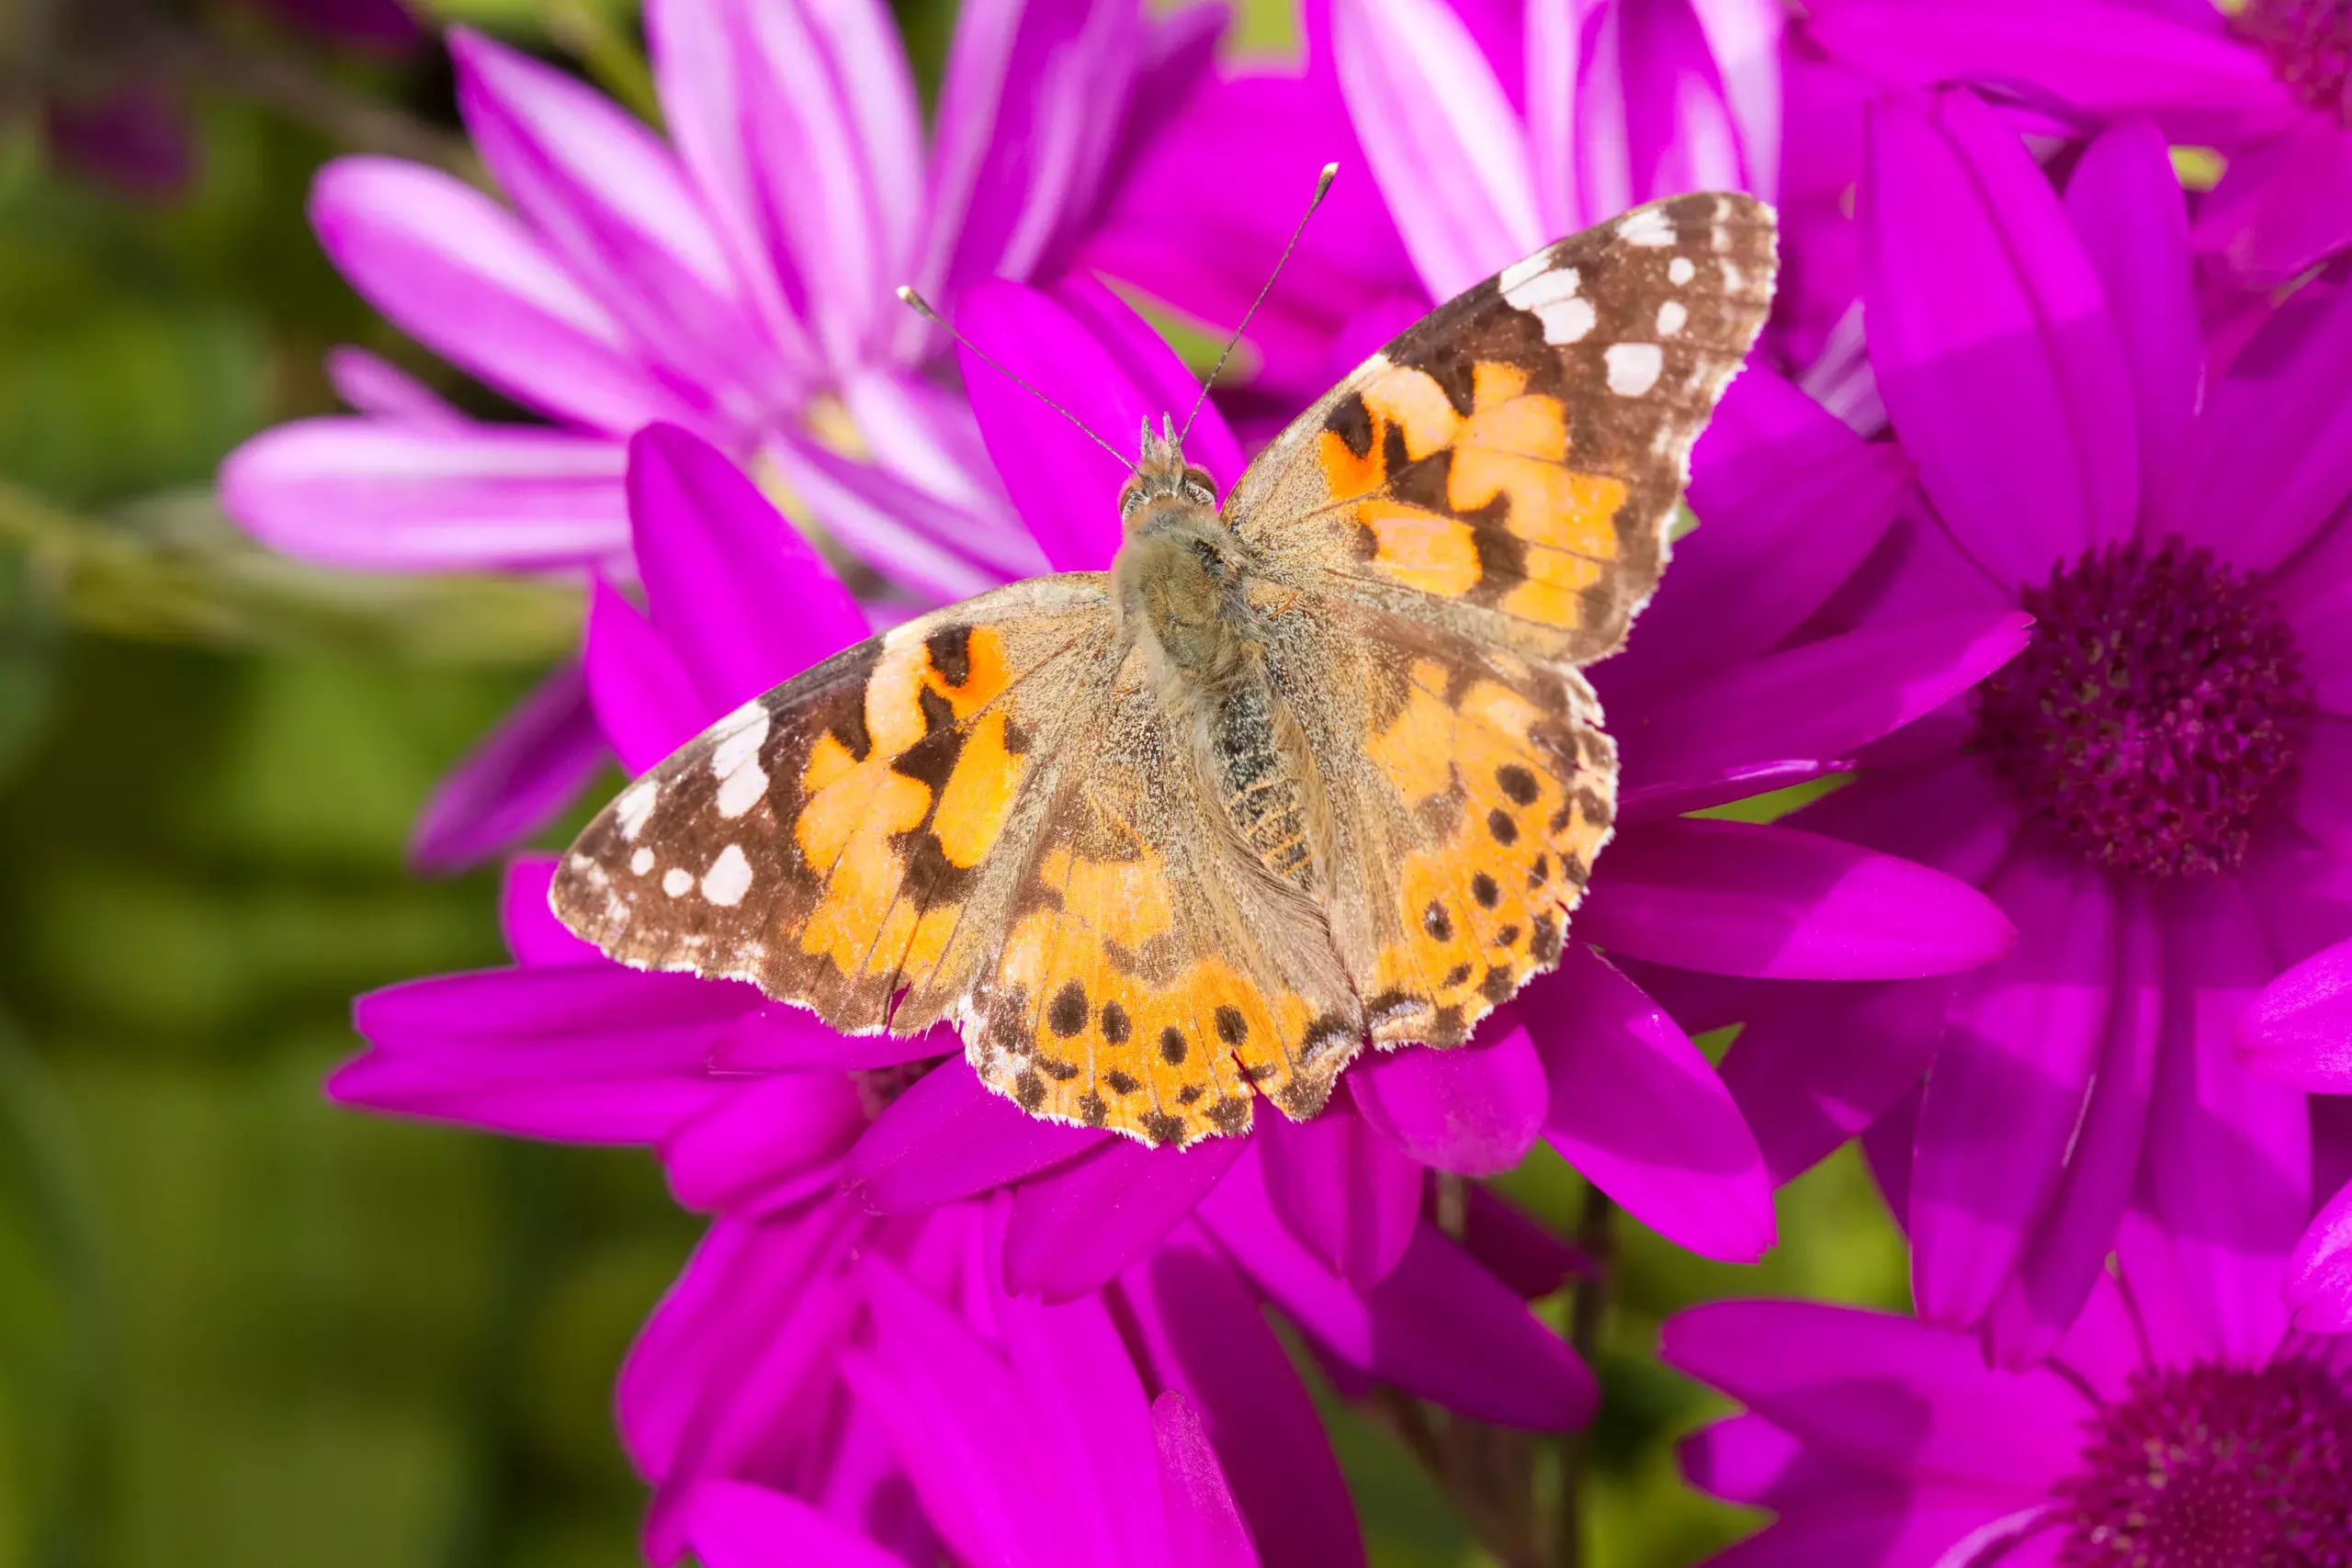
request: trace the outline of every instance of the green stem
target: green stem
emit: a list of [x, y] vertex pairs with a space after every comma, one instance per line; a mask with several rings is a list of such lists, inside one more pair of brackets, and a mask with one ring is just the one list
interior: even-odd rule
[[[1588, 1183], [1576, 1238], [1589, 1261], [1591, 1272], [1575, 1287], [1572, 1301], [1568, 1338], [1579, 1357], [1598, 1376], [1600, 1354], [1616, 1262], [1615, 1205], [1598, 1187]], [[1585, 1519], [1583, 1490], [1590, 1470], [1592, 1440], [1590, 1428], [1566, 1435], [1563, 1443], [1558, 1511], [1554, 1529], [1552, 1560], [1556, 1568], [1583, 1568], [1585, 1558]]]

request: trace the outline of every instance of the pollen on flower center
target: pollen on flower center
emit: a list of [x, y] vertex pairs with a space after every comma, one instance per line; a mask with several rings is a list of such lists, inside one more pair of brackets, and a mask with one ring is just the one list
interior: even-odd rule
[[2125, 1399], [2091, 1418], [2080, 1470], [2057, 1489], [2057, 1521], [2067, 1532], [2057, 1559], [2064, 1568], [2343, 1568], [2352, 1565], [2352, 1400], [2335, 1373], [2314, 1360], [2289, 1357], [2257, 1369], [2203, 1364], [2184, 1371], [2153, 1370], [2135, 1374]]
[[2174, 538], [2151, 550], [2136, 542], [2093, 550], [2022, 596], [2037, 623], [2027, 650], [1980, 688], [1977, 746], [2010, 789], [2029, 824], [2111, 872], [2162, 877], [2234, 871], [2262, 815], [2282, 795], [2307, 731], [2314, 702], [2293, 633], [2275, 607], [2239, 573]]
[[2308, 105], [2352, 127], [2352, 0], [2248, 0], [2234, 20], [2235, 29], [2267, 56], [2277, 77]]

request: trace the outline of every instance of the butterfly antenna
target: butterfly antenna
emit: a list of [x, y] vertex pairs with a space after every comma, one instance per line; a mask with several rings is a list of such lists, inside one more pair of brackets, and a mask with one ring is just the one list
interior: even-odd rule
[[1327, 194], [1338, 172], [1336, 162], [1321, 168], [1313, 195], [1270, 275], [1234, 331], [1204, 379], [1178, 438], [1180, 445], [1204, 402], [1210, 389], [1243, 335], [1251, 318], [1271, 292], [1310, 220]]
[[1133, 473], [1136, 466], [1067, 409], [982, 350], [948, 322], [910, 286], [900, 286], [896, 291], [898, 298], [916, 313], [944, 329], [954, 340], [983, 362], [1058, 413]]

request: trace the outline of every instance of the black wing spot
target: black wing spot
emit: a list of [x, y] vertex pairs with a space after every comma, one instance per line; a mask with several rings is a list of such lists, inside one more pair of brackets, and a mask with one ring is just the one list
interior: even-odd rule
[[1215, 1012], [1215, 1027], [1220, 1041], [1228, 1046], [1238, 1046], [1247, 1039], [1248, 1026], [1245, 1018], [1238, 1009], [1228, 1004], [1219, 1006]]
[[1506, 846], [1513, 845], [1519, 834], [1518, 825], [1508, 812], [1498, 807], [1490, 811], [1487, 820], [1490, 832], [1498, 843]]
[[1549, 880], [1551, 868], [1548, 853], [1540, 853], [1530, 871], [1527, 885], [1531, 889], [1543, 886]]
[[1181, 1031], [1171, 1025], [1163, 1028], [1159, 1040], [1159, 1052], [1164, 1061], [1172, 1066], [1182, 1066], [1188, 1055], [1187, 1043]]
[[1532, 806], [1538, 796], [1539, 787], [1534, 775], [1527, 769], [1518, 763], [1508, 763], [1498, 769], [1496, 776], [1498, 784], [1514, 804], [1522, 807]]
[[1108, 1113], [1107, 1104], [1099, 1093], [1090, 1090], [1081, 1096], [1078, 1102], [1078, 1109], [1084, 1124], [1092, 1127], [1102, 1127], [1107, 1122]]
[[1492, 909], [1497, 906], [1499, 897], [1499, 888], [1492, 876], [1485, 872], [1479, 872], [1472, 880], [1472, 891], [1474, 898], [1482, 908]]
[[1141, 1129], [1146, 1136], [1154, 1145], [1170, 1146], [1181, 1142], [1184, 1130], [1184, 1123], [1181, 1118], [1163, 1112], [1151, 1112], [1141, 1119]]
[[1179, 1093], [1177, 1098], [1180, 1104], [1189, 1106], [1198, 1101], [1204, 1092], [1203, 1087], [1197, 1084], [1185, 1086]]
[[1035, 1113], [1042, 1104], [1046, 1093], [1045, 1082], [1035, 1071], [1024, 1070], [1014, 1079], [1014, 1100], [1023, 1110]]
[[1123, 1044], [1130, 1038], [1131, 1023], [1128, 1014], [1121, 1005], [1114, 999], [1103, 1004], [1101, 1012], [1101, 1030], [1105, 1041], [1114, 1046]]
[[1472, 965], [1464, 963], [1456, 964], [1447, 972], [1442, 983], [1443, 988], [1450, 990], [1465, 983], [1470, 978], [1472, 972]]
[[1113, 1091], [1122, 1096], [1132, 1095], [1141, 1088], [1140, 1081], [1125, 1072], [1114, 1070], [1105, 1075], [1103, 1081]]
[[1360, 392], [1351, 392], [1335, 407], [1326, 422], [1325, 428], [1340, 438], [1352, 456], [1360, 459], [1368, 456], [1373, 442], [1374, 423], [1368, 408]]
[[1211, 1106], [1207, 1113], [1208, 1120], [1221, 1132], [1227, 1134], [1238, 1134], [1246, 1126], [1250, 1114], [1248, 1100], [1243, 1098], [1234, 1098], [1221, 1100]]
[[970, 658], [971, 628], [967, 626], [948, 626], [933, 631], [925, 639], [926, 653], [932, 667], [947, 684], [960, 689], [968, 682], [971, 671]]
[[1084, 988], [1079, 981], [1072, 979], [1065, 983], [1053, 998], [1048, 1014], [1048, 1023], [1057, 1034], [1066, 1037], [1077, 1035], [1085, 1026], [1089, 1010]]
[[1425, 909], [1422, 922], [1426, 932], [1436, 941], [1448, 942], [1452, 939], [1453, 930], [1451, 919], [1441, 902], [1432, 900]]
[[1306, 1031], [1298, 1055], [1300, 1062], [1310, 1063], [1340, 1045], [1352, 1043], [1359, 1038], [1357, 1028], [1350, 1020], [1335, 1014], [1326, 1014], [1313, 1021]]
[[1551, 915], [1537, 915], [1532, 924], [1529, 952], [1540, 963], [1548, 966], [1556, 963], [1560, 956], [1562, 946], [1561, 933]]
[[1494, 966], [1489, 968], [1480, 986], [1481, 994], [1488, 1002], [1498, 1005], [1510, 998], [1515, 987], [1514, 976], [1511, 970], [1505, 966]]
[[1079, 1077], [1080, 1070], [1078, 1066], [1069, 1061], [1040, 1055], [1036, 1060], [1036, 1065], [1045, 1074], [1058, 1081], [1066, 1082]]
[[1521, 933], [1521, 928], [1515, 923], [1504, 925], [1497, 933], [1497, 941], [1499, 945], [1507, 948], [1516, 945]]

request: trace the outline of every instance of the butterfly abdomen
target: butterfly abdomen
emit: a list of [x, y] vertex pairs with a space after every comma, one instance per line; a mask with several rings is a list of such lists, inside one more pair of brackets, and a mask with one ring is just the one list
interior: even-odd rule
[[1316, 884], [1314, 838], [1305, 769], [1284, 746], [1272, 695], [1262, 679], [1240, 682], [1219, 694], [1204, 718], [1205, 761], [1219, 800], [1237, 834], [1257, 862], [1279, 879], [1311, 893]]

